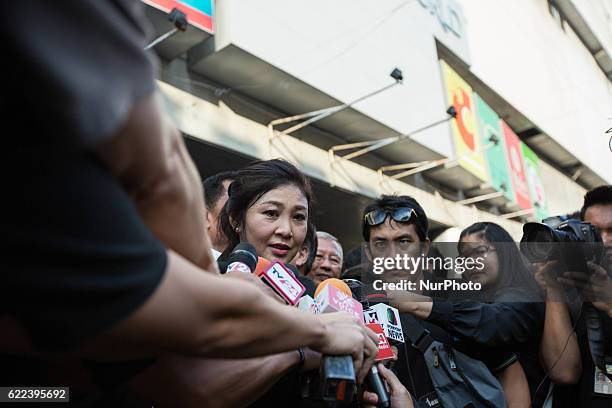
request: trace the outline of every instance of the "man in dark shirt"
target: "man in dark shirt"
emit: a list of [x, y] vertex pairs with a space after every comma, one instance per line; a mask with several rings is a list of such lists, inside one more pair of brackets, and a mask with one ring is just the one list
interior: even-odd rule
[[[362, 223], [362, 232], [365, 243], [365, 252], [371, 263], [377, 258], [393, 258], [406, 255], [410, 258], [417, 258], [429, 252], [430, 242], [428, 236], [428, 219], [422, 207], [410, 196], [383, 196], [364, 209]], [[462, 342], [455, 341], [445, 329], [434, 322], [424, 321], [419, 324], [429, 331], [433, 339], [444, 343], [453, 342], [453, 346], [469, 355], [484, 362], [490, 370], [501, 382], [508, 400], [515, 400], [526, 397], [529, 404], [529, 392], [524, 373], [514, 353]], [[407, 341], [404, 347], [400, 347], [396, 369], [399, 378], [415, 399], [433, 407], [440, 406], [428, 372], [427, 365], [421, 352]], [[373, 269], [369, 269], [369, 274], [363, 280], [371, 284], [376, 280], [396, 284], [406, 281], [417, 283], [416, 293], [423, 296], [423, 300], [431, 300], [425, 296], [436, 294], [421, 291], [418, 287], [418, 281], [434, 282], [438, 280], [430, 273], [420, 268], [413, 271], [401, 269], [386, 268], [381, 274], [372, 273]], [[381, 289], [375, 285], [373, 289]]]

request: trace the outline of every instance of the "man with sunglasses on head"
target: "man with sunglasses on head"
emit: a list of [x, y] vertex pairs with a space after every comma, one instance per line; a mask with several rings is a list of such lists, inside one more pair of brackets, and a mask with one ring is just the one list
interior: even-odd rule
[[[432, 273], [420, 266], [416, 269], [404, 268], [387, 268], [381, 273], [373, 268], [377, 258], [389, 259], [422, 258], [428, 255], [430, 244], [428, 230], [429, 224], [425, 211], [415, 199], [409, 196], [392, 196], [384, 195], [364, 209], [362, 219], [362, 234], [365, 242], [364, 251], [371, 266], [362, 279], [366, 285], [362, 292], [378, 288], [372, 285], [376, 279], [388, 284], [399, 284], [406, 281], [415, 283], [414, 296], [426, 303], [431, 301], [435, 293], [421, 291], [418, 282], [422, 281], [433, 282], [439, 281]], [[529, 395], [526, 381], [522, 370], [514, 353], [507, 351], [485, 350], [481, 347], [474, 347], [457, 340], [441, 327], [427, 321], [417, 321], [400, 311], [406, 343], [398, 348], [398, 359], [394, 368], [400, 380], [415, 399], [424, 406], [433, 407], [442, 406], [430, 376], [423, 352], [411, 343], [407, 335], [406, 323], [419, 324], [437, 341], [451, 343], [453, 347], [484, 363], [502, 384], [505, 394], [525, 392]], [[400, 290], [387, 290], [387, 295], [392, 298], [398, 293], [407, 293]], [[518, 389], [513, 386], [518, 383], [522, 385]]]

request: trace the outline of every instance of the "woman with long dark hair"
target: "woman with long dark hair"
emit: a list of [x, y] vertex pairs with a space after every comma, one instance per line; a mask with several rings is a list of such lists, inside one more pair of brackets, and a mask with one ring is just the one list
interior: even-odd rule
[[302, 245], [306, 236], [312, 211], [312, 192], [308, 180], [295, 166], [284, 160], [277, 159], [254, 162], [236, 172], [236, 179], [229, 185], [228, 198], [219, 220], [220, 228], [228, 239], [229, 243], [226, 253], [230, 252], [241, 241], [249, 242], [257, 251], [258, 255], [271, 261], [277, 260], [287, 264], [293, 259]]
[[544, 373], [539, 364], [538, 353], [543, 329], [544, 309], [541, 299], [541, 291], [528, 264], [520, 252], [517, 245], [507, 231], [497, 224], [489, 222], [479, 222], [468, 227], [462, 231], [457, 245], [460, 257], [471, 261], [480, 266], [473, 268], [467, 268], [463, 274], [462, 279], [481, 284], [482, 289], [468, 299], [445, 301], [430, 298], [420, 302], [400, 300], [398, 306], [401, 311], [407, 312], [442, 327], [457, 338], [464, 350], [476, 350], [494, 355], [501, 350], [516, 353], [527, 378], [530, 390], [532, 406], [536, 407], [541, 405], [546, 396], [547, 386], [540, 386]]
[[486, 301], [531, 301], [540, 300], [540, 289], [526, 260], [520, 252], [515, 242], [508, 232], [497, 224], [490, 222], [479, 222], [471, 225], [461, 232], [458, 247], [459, 254], [465, 258], [482, 258], [483, 268], [465, 269], [464, 278], [482, 284], [482, 295]]
[[[238, 243], [247, 242], [254, 246], [259, 256], [270, 261], [278, 261], [287, 264], [293, 260], [302, 246], [310, 229], [314, 227], [311, 222], [312, 204], [312, 193], [310, 185], [304, 174], [288, 161], [277, 159], [264, 161], [256, 161], [237, 171], [234, 180], [228, 188], [228, 199], [220, 215], [218, 228], [227, 236], [229, 244], [221, 258], [227, 257]], [[251, 407], [286, 406], [296, 406], [300, 404], [300, 392], [297, 372], [292, 369], [296, 362], [290, 357], [291, 364], [278, 365], [285, 368], [274, 371], [276, 377], [271, 379], [266, 385], [269, 389], [262, 387], [260, 391], [260, 397]], [[301, 353], [302, 369], [312, 369], [320, 365], [320, 355], [304, 349], [305, 355]], [[310, 286], [302, 280], [310, 281], [306, 278], [300, 277], [305, 286]]]

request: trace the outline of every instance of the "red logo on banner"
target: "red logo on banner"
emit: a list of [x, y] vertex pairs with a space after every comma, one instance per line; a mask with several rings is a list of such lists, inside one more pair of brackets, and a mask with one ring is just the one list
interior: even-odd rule
[[456, 92], [453, 96], [453, 104], [457, 112], [456, 123], [462, 138], [468, 148], [473, 151], [475, 150], [475, 142], [474, 133], [468, 129], [470, 129], [470, 125], [466, 122], [466, 118], [472, 110], [471, 103], [471, 99], [464, 89], [458, 89], [461, 93], [461, 100], [459, 100], [459, 96]]

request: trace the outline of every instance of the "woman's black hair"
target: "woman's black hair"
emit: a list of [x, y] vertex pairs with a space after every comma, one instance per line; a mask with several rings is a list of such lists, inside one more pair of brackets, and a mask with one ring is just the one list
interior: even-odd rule
[[473, 224], [462, 231], [459, 240], [460, 242], [465, 236], [473, 234], [481, 234], [496, 250], [499, 263], [498, 277], [495, 283], [489, 288], [485, 288], [485, 292], [491, 300], [494, 300], [503, 294], [508, 294], [510, 288], [515, 293], [519, 293], [525, 296], [525, 299], [536, 300], [540, 295], [540, 288], [535, 279], [530, 266], [519, 250], [517, 245], [507, 231], [497, 224], [490, 222], [479, 222]]
[[316, 256], [318, 248], [318, 240], [316, 234], [316, 226], [311, 222], [309, 221], [307, 231], [303, 245], [306, 245], [308, 248], [308, 255], [306, 261], [304, 265], [304, 271], [306, 276], [310, 272], [313, 266]]
[[310, 184], [303, 173], [288, 161], [280, 159], [254, 161], [236, 172], [234, 181], [228, 187], [228, 199], [219, 217], [219, 228], [227, 238], [229, 242], [226, 252], [231, 250], [241, 241], [236, 228], [243, 228], [247, 211], [253, 204], [269, 191], [288, 185], [292, 185], [298, 188], [304, 195], [308, 203], [308, 223], [312, 221], [312, 193]]

